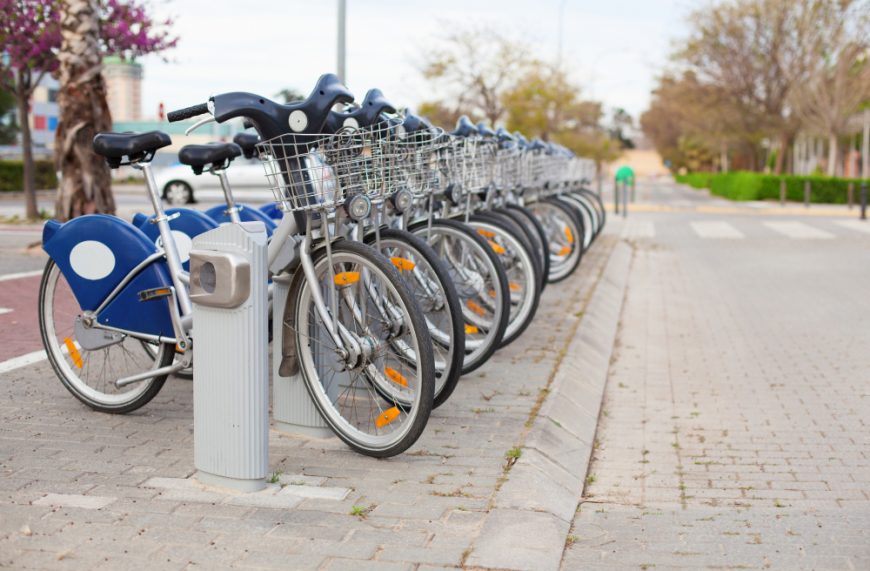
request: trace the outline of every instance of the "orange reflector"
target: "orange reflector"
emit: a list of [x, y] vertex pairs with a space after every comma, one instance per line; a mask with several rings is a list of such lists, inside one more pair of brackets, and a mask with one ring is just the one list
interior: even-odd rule
[[559, 255], [564, 256], [570, 254], [572, 249], [570, 246], [565, 246], [559, 250]]
[[484, 316], [486, 312], [483, 307], [478, 304], [472, 300], [467, 300], [466, 304], [469, 309], [480, 316]]
[[406, 388], [408, 385], [407, 381], [403, 375], [396, 370], [390, 367], [385, 367], [384, 371], [387, 377], [392, 381]]
[[380, 414], [375, 420], [375, 424], [377, 428], [382, 428], [388, 425], [394, 421], [400, 414], [400, 410], [394, 406]]
[[515, 282], [509, 282], [509, 287], [510, 291], [517, 292], [521, 291], [523, 287], [519, 284]]
[[492, 231], [484, 229], [477, 229], [477, 231], [480, 235], [485, 237], [488, 238], [494, 238], [496, 234]]
[[81, 369], [83, 366], [83, 362], [80, 353], [75, 345], [74, 341], [69, 337], [64, 338], [64, 342], [73, 361], [76, 366]]
[[497, 296], [497, 294], [495, 290], [494, 289], [490, 289], [488, 293], [491, 298], [495, 299]]
[[487, 240], [487, 241], [494, 252], [498, 254], [503, 254], [506, 252], [505, 248], [495, 242], [491, 240]]
[[570, 228], [566, 226], [564, 229], [564, 233], [569, 243], [573, 243], [574, 241], [573, 233]]
[[349, 285], [355, 283], [359, 280], [360, 276], [360, 272], [342, 272], [335, 275], [334, 281], [336, 285]]
[[479, 328], [473, 325], [467, 324], [465, 326], [465, 333], [468, 334], [474, 334], [479, 332]]
[[391, 257], [391, 261], [395, 267], [402, 271], [409, 271], [414, 270], [415, 266], [414, 262], [404, 258], [398, 257]]

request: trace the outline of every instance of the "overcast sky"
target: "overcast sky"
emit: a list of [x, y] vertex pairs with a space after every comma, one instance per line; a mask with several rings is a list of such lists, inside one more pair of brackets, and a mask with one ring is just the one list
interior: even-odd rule
[[[370, 87], [379, 87], [394, 104], [412, 106], [427, 99], [428, 89], [417, 68], [421, 54], [448, 25], [464, 22], [497, 26], [509, 35], [526, 39], [540, 57], [556, 58], [560, 23], [564, 37], [563, 62], [574, 80], [582, 87], [585, 96], [601, 100], [609, 107], [623, 107], [636, 117], [647, 107], [651, 86], [665, 61], [673, 39], [685, 33], [684, 16], [698, 0], [472, 0], [347, 0], [347, 85], [360, 99]], [[159, 102], [164, 102], [168, 110], [203, 102], [212, 94], [230, 91], [248, 91], [271, 97], [285, 86], [307, 93], [319, 75], [336, 69], [336, 0], [172, 0], [154, 0], [155, 14], [174, 18], [173, 31], [181, 38], [178, 47], [167, 54], [168, 63], [155, 56], [144, 57], [143, 116], [155, 117]]]

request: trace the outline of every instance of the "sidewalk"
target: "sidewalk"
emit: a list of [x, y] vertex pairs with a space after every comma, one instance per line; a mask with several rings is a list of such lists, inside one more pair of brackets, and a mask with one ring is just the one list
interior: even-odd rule
[[[575, 279], [546, 288], [536, 320], [522, 338], [500, 352], [481, 370], [463, 379], [450, 401], [436, 411], [419, 443], [400, 457], [379, 461], [354, 454], [336, 439], [316, 440], [271, 434], [271, 467], [280, 483], [271, 494], [242, 498], [202, 491], [178, 481], [193, 474], [191, 383], [172, 379], [153, 402], [137, 413], [125, 416], [102, 415], [85, 409], [65, 391], [45, 362], [4, 374], [0, 389], [0, 490], [0, 565], [23, 569], [222, 569], [429, 569], [460, 566], [471, 555], [497, 491], [510, 476], [505, 453], [522, 443], [527, 426], [547, 394], [543, 392], [566, 348], [617, 239], [603, 235], [586, 257]], [[561, 538], [553, 548], [562, 551]]]

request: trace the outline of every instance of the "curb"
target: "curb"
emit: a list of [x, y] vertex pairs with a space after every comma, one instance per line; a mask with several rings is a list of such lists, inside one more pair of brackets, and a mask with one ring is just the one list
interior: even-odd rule
[[560, 567], [565, 542], [584, 488], [584, 482], [592, 454], [597, 425], [621, 312], [632, 255], [631, 247], [620, 240], [615, 246], [563, 359], [558, 365], [547, 397], [533, 423], [522, 449], [522, 455], [510, 470], [508, 478], [495, 496], [492, 509], [487, 515], [466, 562], [468, 567], [520, 570], [554, 570]]

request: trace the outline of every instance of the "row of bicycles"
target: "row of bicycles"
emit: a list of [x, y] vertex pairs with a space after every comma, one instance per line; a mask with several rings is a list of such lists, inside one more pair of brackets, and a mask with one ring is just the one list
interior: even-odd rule
[[[261, 223], [268, 235], [269, 291], [288, 291], [282, 315], [270, 315], [275, 333], [272, 353], [282, 376], [299, 376], [323, 419], [340, 438], [358, 452], [379, 458], [399, 454], [418, 440], [433, 410], [450, 399], [462, 375], [480, 367], [499, 349], [515, 341], [533, 322], [543, 289], [572, 275], [605, 223], [605, 211], [597, 195], [583, 187], [593, 165], [564, 148], [462, 119], [450, 133], [390, 104], [379, 90], [370, 90], [360, 104], [335, 76], [327, 73], [305, 100], [282, 104], [243, 91], [215, 95], [205, 103], [167, 114], [170, 122], [198, 118], [187, 132], [209, 123], [241, 118], [250, 130], [236, 135], [234, 142], [184, 146], [178, 159], [198, 174], [220, 177], [227, 205], [207, 213], [187, 208], [164, 209], [149, 161], [172, 141], [166, 133], [100, 133], [92, 146], [114, 168], [127, 164], [143, 171], [154, 213], [127, 221], [109, 215], [86, 215], [63, 224], [51, 220], [44, 225], [43, 246], [49, 257], [39, 291], [39, 322], [47, 355], [59, 379], [72, 394], [94, 410], [126, 414], [151, 401], [171, 374], [191, 374], [196, 337], [188, 262], [193, 237], [223, 224]], [[276, 202], [260, 209], [236, 203], [226, 172], [241, 154], [259, 158]]]

